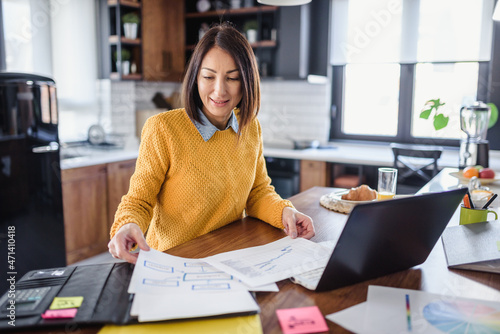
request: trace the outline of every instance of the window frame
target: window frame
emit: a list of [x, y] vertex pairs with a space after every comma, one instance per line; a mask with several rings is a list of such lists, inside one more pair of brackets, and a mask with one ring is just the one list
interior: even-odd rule
[[[420, 63], [400, 63], [400, 81], [397, 136], [355, 135], [342, 133], [342, 119], [344, 111], [344, 95], [345, 71], [346, 65], [331, 65], [332, 80], [331, 91], [332, 110], [331, 115], [331, 124], [329, 140], [368, 141], [384, 143], [394, 142], [410, 144], [453, 146], [459, 147], [460, 143], [460, 139], [419, 138], [411, 136], [413, 105], [413, 101], [416, 65]], [[478, 61], [479, 68], [476, 99], [482, 101], [487, 101], [491, 71], [490, 66], [491, 61]], [[439, 64], [439, 62], [428, 62], [432, 64]], [[450, 64], [459, 62], [442, 62]]]

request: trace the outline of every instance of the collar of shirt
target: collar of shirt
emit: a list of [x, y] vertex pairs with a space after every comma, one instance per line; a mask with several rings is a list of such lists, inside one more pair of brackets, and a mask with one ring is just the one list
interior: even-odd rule
[[[198, 114], [199, 112], [201, 122], [195, 121], [197, 120], [192, 120], [195, 126], [206, 143], [217, 131], [222, 131], [212, 124], [200, 109], [198, 109]], [[238, 133], [239, 126], [238, 121], [234, 113], [234, 109], [232, 111], [225, 130], [231, 127], [235, 133]]]

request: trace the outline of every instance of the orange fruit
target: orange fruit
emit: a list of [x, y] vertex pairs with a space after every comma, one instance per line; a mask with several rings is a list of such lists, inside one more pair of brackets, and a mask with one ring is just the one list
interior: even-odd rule
[[463, 173], [463, 177], [467, 178], [471, 178], [475, 176], [478, 177], [479, 177], [479, 171], [474, 167], [470, 166], [465, 168], [464, 167]]

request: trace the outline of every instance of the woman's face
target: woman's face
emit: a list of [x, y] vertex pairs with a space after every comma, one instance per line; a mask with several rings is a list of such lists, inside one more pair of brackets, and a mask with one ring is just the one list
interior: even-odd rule
[[241, 76], [233, 58], [219, 47], [215, 46], [203, 58], [197, 78], [198, 92], [203, 104], [202, 110], [205, 115], [213, 125], [220, 129], [224, 129], [230, 116], [232, 109], [238, 105], [242, 98], [242, 91]]

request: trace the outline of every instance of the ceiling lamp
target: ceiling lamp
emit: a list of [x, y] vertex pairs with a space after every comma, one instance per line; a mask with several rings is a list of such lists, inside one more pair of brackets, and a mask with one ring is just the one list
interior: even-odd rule
[[310, 0], [258, 0], [259, 3], [267, 5], [280, 6], [286, 6], [303, 5], [308, 3], [312, 1]]

